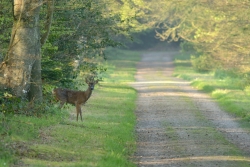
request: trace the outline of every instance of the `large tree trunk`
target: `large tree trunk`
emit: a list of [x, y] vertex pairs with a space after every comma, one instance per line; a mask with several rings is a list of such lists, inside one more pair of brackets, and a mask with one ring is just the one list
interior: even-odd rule
[[15, 95], [26, 99], [29, 95], [30, 100], [41, 101], [42, 99], [41, 69], [41, 46], [40, 39], [39, 20], [39, 16], [40, 8], [42, 4], [42, 0], [14, 0], [14, 23], [12, 31], [12, 35], [7, 56], [1, 66], [0, 77], [0, 83], [2, 87], [11, 89]]

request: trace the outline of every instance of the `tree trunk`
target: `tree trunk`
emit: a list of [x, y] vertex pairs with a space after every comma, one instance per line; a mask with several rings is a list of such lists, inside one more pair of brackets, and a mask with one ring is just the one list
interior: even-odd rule
[[41, 57], [39, 60], [35, 60], [34, 65], [33, 63], [33, 67], [31, 71], [30, 84], [31, 82], [30, 87], [30, 89], [28, 95], [29, 102], [30, 101], [41, 102], [43, 98], [42, 93], [42, 88], [41, 71]]
[[1, 66], [0, 77], [0, 83], [2, 88], [10, 88], [16, 96], [26, 98], [29, 96], [30, 101], [32, 99], [38, 101], [42, 101], [41, 68], [41, 46], [40, 39], [39, 20], [39, 16], [40, 8], [42, 4], [42, 0], [14, 0], [14, 21], [9, 49], [4, 61]]

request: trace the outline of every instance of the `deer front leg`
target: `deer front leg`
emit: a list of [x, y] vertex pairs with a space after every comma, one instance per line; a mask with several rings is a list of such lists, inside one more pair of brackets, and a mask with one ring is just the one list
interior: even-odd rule
[[81, 106], [80, 104], [80, 111], [81, 121], [84, 121], [82, 119], [82, 115]]
[[78, 117], [80, 113], [81, 120], [82, 122], [82, 118], [81, 105], [80, 104], [76, 104], [76, 108], [77, 116], [77, 120], [78, 122]]

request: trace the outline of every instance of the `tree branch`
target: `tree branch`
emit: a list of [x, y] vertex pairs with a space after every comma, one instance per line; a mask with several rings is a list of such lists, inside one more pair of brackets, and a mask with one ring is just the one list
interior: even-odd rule
[[54, 9], [54, 0], [46, 0], [47, 2], [47, 18], [44, 29], [47, 31], [42, 35], [41, 40], [41, 45], [42, 47], [45, 43], [49, 35], [50, 30], [52, 22]]

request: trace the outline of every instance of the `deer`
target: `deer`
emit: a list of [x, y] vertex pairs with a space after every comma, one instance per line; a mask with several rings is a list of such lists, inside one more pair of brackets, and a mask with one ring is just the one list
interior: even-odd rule
[[87, 101], [91, 96], [92, 92], [94, 89], [95, 84], [97, 84], [99, 80], [94, 81], [93, 78], [90, 82], [90, 80], [86, 78], [85, 81], [88, 85], [88, 86], [87, 90], [83, 91], [77, 91], [68, 89], [60, 88], [55, 88], [53, 91], [54, 96], [55, 94], [56, 100], [60, 101], [60, 109], [65, 105], [63, 104], [68, 103], [74, 105], [76, 108], [77, 118], [77, 122], [79, 114], [82, 122], [82, 116], [81, 105], [85, 104]]

